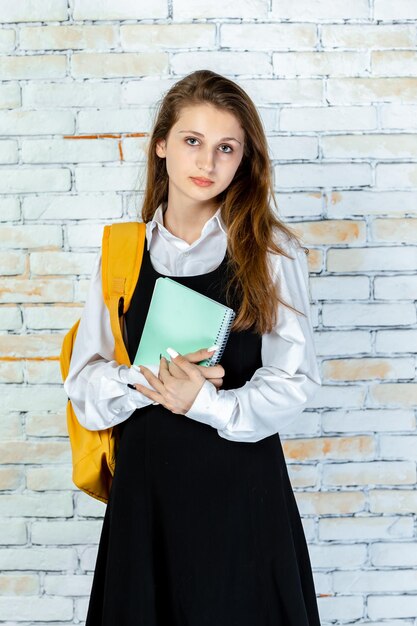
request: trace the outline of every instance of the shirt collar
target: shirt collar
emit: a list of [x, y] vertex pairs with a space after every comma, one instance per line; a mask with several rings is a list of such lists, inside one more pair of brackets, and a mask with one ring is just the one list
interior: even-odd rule
[[[165, 227], [163, 223], [163, 209], [161, 204], [156, 210], [151, 220], [147, 224], [148, 233], [147, 242], [147, 247], [149, 251], [154, 229], [157, 228], [162, 232], [169, 237], [174, 237]], [[202, 234], [209, 228], [219, 228], [227, 237], [227, 227], [221, 215], [221, 205], [215, 213], [204, 225], [202, 230]]]

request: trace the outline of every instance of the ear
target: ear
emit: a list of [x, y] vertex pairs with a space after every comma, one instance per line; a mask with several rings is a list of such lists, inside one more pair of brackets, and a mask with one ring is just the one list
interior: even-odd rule
[[156, 148], [155, 148], [157, 156], [161, 158], [165, 158], [166, 156], [166, 141], [163, 139], [161, 139], [156, 142]]

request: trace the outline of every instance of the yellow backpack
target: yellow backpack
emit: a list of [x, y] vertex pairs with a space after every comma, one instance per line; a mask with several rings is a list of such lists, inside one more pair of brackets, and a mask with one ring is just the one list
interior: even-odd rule
[[[102, 241], [102, 281], [103, 297], [110, 314], [111, 326], [115, 342], [114, 359], [120, 364], [132, 365], [123, 338], [124, 315], [128, 309], [139, 276], [146, 236], [146, 224], [138, 222], [124, 222], [105, 226]], [[115, 467], [118, 444], [118, 430], [117, 425], [104, 430], [94, 431], [85, 429], [77, 419], [70, 399], [68, 399], [66, 411], [68, 432], [71, 446], [73, 471], [72, 480], [77, 487], [92, 497], [107, 503]], [[64, 337], [60, 355], [61, 376], [64, 382], [68, 375], [71, 356], [80, 320], [78, 320]]]

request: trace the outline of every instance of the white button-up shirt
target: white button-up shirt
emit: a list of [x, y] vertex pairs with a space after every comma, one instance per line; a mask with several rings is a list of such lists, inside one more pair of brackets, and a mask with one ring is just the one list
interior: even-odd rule
[[[278, 282], [281, 296], [288, 303], [306, 314], [306, 318], [283, 306], [279, 307], [277, 323], [271, 332], [262, 335], [261, 353], [262, 365], [242, 387], [227, 390], [217, 389], [209, 380], [205, 381], [186, 416], [216, 428], [219, 436], [234, 441], [255, 442], [279, 431], [298, 417], [322, 384], [315, 351], [311, 318], [308, 266], [304, 249], [285, 240], [285, 248], [295, 260], [270, 253], [273, 270], [273, 280]], [[86, 300], [73, 349], [69, 372], [63, 387], [72, 403], [79, 422], [88, 430], [102, 430], [127, 420], [135, 410], [153, 404], [152, 400], [127, 384], [139, 383], [150, 389], [154, 389], [136, 368], [118, 364], [114, 359], [114, 338], [111, 330], [109, 313], [103, 299], [101, 277], [101, 250], [96, 257]], [[191, 244], [174, 235], [164, 227], [162, 204], [146, 226], [146, 242], [152, 264], [156, 271], [164, 275], [183, 276], [204, 274], [217, 268], [225, 256], [227, 245], [227, 228], [221, 217], [220, 209], [205, 223], [199, 238]], [[157, 376], [160, 367], [144, 364]]]

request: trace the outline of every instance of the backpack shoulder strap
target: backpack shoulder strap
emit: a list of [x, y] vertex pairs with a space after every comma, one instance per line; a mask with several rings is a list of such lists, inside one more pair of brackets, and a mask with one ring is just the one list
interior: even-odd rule
[[121, 319], [124, 314], [128, 310], [138, 278], [142, 261], [146, 235], [146, 225], [142, 222], [123, 222], [104, 226], [102, 245], [102, 285], [104, 301], [109, 310], [112, 330], [115, 341], [115, 359], [121, 364], [131, 365], [130, 360], [122, 335]]

